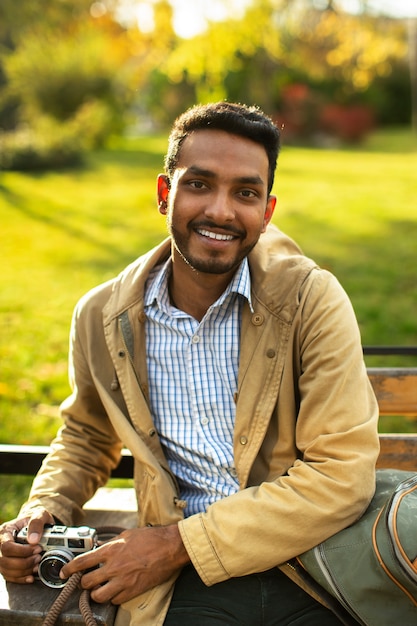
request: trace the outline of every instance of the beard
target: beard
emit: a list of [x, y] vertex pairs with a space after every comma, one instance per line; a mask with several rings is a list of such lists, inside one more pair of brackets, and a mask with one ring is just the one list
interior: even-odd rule
[[[230, 273], [238, 268], [243, 259], [246, 257], [257, 243], [257, 239], [245, 246], [239, 248], [235, 256], [227, 259], [221, 258], [225, 255], [220, 251], [205, 252], [204, 255], [192, 254], [190, 250], [189, 241], [189, 237], [181, 233], [173, 226], [172, 222], [167, 222], [168, 228], [175, 248], [185, 263], [197, 272], [215, 275], [220, 275]], [[199, 224], [197, 228], [209, 228], [214, 226], [206, 223], [204, 224]], [[242, 236], [241, 232], [234, 231], [230, 230], [230, 234]], [[196, 225], [192, 227], [195, 229]]]

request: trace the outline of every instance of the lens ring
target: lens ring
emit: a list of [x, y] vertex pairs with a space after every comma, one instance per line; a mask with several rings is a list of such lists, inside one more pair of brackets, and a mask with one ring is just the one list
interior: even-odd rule
[[64, 587], [67, 581], [60, 578], [59, 574], [63, 566], [69, 562], [74, 558], [72, 552], [63, 548], [49, 550], [45, 553], [40, 562], [38, 568], [38, 575], [41, 581], [47, 586], [53, 588], [60, 588]]

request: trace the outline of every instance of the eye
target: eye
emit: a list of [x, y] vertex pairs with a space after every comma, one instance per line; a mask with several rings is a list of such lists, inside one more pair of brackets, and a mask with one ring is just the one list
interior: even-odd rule
[[258, 194], [254, 191], [250, 189], [242, 189], [239, 193], [240, 195], [246, 199], [249, 199], [257, 197]]
[[194, 189], [204, 189], [206, 186], [204, 182], [200, 180], [191, 180], [187, 182], [188, 186], [189, 186]]

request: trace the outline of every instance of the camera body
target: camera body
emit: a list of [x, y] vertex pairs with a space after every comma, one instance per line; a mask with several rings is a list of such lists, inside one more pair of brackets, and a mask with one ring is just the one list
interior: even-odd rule
[[[39, 542], [43, 549], [42, 557], [38, 567], [38, 575], [41, 581], [47, 586], [53, 588], [62, 588], [67, 582], [59, 577], [59, 573], [64, 565], [73, 559], [76, 555], [87, 552], [98, 546], [98, 539], [96, 530], [87, 526], [73, 527], [69, 527], [61, 525], [54, 525], [52, 526], [45, 526], [42, 536]], [[24, 544], [28, 543], [27, 538], [28, 530], [26, 526], [17, 534], [16, 541]]]

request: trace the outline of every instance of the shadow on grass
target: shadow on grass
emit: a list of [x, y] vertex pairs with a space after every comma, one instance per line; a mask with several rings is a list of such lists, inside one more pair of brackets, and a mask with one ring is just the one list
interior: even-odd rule
[[100, 239], [96, 238], [83, 229], [70, 224], [63, 215], [56, 212], [52, 215], [48, 215], [35, 210], [28, 205], [25, 196], [18, 194], [15, 192], [3, 188], [3, 192], [7, 198], [12, 208], [17, 210], [27, 217], [57, 229], [79, 240], [83, 240], [90, 244], [115, 254], [119, 252], [118, 248], [114, 246], [108, 241], [104, 242]]

